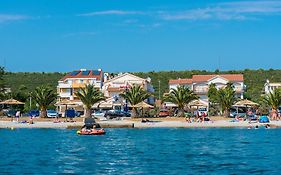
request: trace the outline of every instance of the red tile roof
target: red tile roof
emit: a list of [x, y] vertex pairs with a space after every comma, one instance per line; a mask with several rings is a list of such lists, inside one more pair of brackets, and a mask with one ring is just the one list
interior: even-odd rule
[[214, 75], [193, 75], [192, 79], [194, 83], [195, 82], [204, 82], [209, 80], [217, 76], [217, 77], [221, 77], [230, 81], [236, 82], [239, 81], [244, 81], [244, 79], [243, 74], [226, 74], [216, 75], [212, 74]]
[[[102, 74], [102, 70], [77, 70], [78, 71], [73, 71], [69, 73], [60, 80], [61, 81], [63, 81], [67, 79], [68, 78], [96, 78], [96, 80], [101, 80]], [[85, 71], [89, 71], [89, 74], [85, 75], [83, 75], [83, 72]], [[79, 72], [75, 75], [70, 75], [74, 72]], [[97, 72], [98, 74], [94, 74], [95, 71], [95, 73]]]
[[213, 78], [217, 77], [221, 77], [228, 80], [229, 81], [233, 82], [244, 81], [244, 79], [243, 74], [224, 74], [218, 75], [214, 74], [212, 75], [193, 75], [192, 79], [179, 79], [169, 80], [169, 84], [191, 84], [195, 82], [206, 82], [212, 79]]
[[169, 84], [192, 84], [192, 79], [176, 79], [174, 80], [169, 80]]

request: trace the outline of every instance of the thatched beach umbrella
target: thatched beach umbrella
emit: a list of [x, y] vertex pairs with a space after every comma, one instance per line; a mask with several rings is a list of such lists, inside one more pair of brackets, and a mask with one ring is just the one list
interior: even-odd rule
[[68, 100], [63, 100], [65, 101], [62, 101], [55, 103], [55, 106], [66, 106], [66, 110], [68, 106], [82, 106], [82, 104], [81, 103]]
[[25, 103], [19, 101], [14, 99], [10, 99], [0, 102], [0, 104], [13, 105], [24, 105]]
[[62, 101], [58, 102], [55, 104], [56, 106], [67, 105], [72, 106], [70, 105], [74, 106], [79, 104], [68, 100], [64, 100], [66, 101]]
[[142, 118], [143, 116], [143, 109], [146, 108], [153, 108], [155, 107], [151, 105], [146, 103], [146, 102], [143, 101], [135, 105], [131, 106], [132, 107], [137, 108], [141, 108], [142, 110]]
[[238, 113], [238, 108], [241, 107], [246, 107], [246, 108], [259, 106], [259, 104], [249, 100], [245, 99], [241, 100], [237, 102], [232, 106], [237, 108], [236, 109], [237, 115]]
[[55, 106], [65, 106], [65, 112], [68, 108], [68, 106], [74, 106], [72, 107], [82, 106], [82, 103], [81, 102], [77, 102], [68, 100], [64, 100], [62, 101], [57, 102], [56, 101]]
[[153, 108], [155, 107], [151, 105], [146, 103], [143, 101], [137, 104], [132, 106], [132, 107], [139, 108]]
[[194, 100], [192, 101], [187, 105], [191, 107], [192, 106], [198, 107], [197, 108], [202, 106], [203, 107], [208, 107], [208, 104], [204, 103], [200, 100]]
[[249, 100], [245, 99], [243, 100], [241, 100], [235, 103], [235, 106], [241, 106], [252, 107], [259, 106], [259, 104]]

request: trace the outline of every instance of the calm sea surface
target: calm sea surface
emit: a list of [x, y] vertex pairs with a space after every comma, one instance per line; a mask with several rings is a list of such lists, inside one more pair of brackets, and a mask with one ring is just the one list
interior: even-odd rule
[[250, 174], [281, 174], [281, 129], [260, 129], [256, 130], [238, 129], [174, 129], [163, 128], [159, 129], [107, 129], [108, 133], [103, 136], [77, 136], [75, 130], [57, 129], [22, 129], [10, 130], [4, 129], [0, 130], [0, 174], [150, 174]]

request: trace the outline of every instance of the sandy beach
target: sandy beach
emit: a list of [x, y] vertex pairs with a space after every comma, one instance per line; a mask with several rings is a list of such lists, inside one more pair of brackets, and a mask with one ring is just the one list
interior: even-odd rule
[[[221, 120], [210, 122], [196, 123], [198, 122], [192, 123], [190, 123], [182, 121], [155, 121], [143, 123], [139, 121], [121, 120], [119, 121], [99, 121], [98, 123], [104, 128], [161, 128], [159, 127], [166, 128], [247, 128], [250, 126], [255, 127], [256, 125], [260, 126], [266, 124], [258, 123], [252, 123], [250, 124], [246, 121], [235, 122], [231, 122], [226, 120]], [[83, 126], [83, 122], [80, 121], [71, 123], [72, 122], [64, 122], [56, 123], [49, 121], [40, 121], [33, 123], [35, 124], [22, 123], [7, 121], [0, 121], [0, 128], [14, 128], [12, 129], [19, 128], [60, 128], [64, 129], [79, 128]], [[271, 122], [270, 123], [271, 127], [281, 127], [281, 121], [273, 121]]]

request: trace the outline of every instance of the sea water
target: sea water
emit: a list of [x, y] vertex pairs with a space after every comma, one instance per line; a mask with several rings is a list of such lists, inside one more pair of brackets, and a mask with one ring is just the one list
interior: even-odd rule
[[107, 134], [102, 136], [81, 136], [77, 135], [75, 130], [59, 129], [17, 129], [13, 130], [3, 129], [0, 130], [0, 174], [150, 174], [217, 174], [281, 174], [281, 129], [259, 129], [255, 130], [239, 129], [182, 129], [154, 128], [152, 129], [106, 129]]

